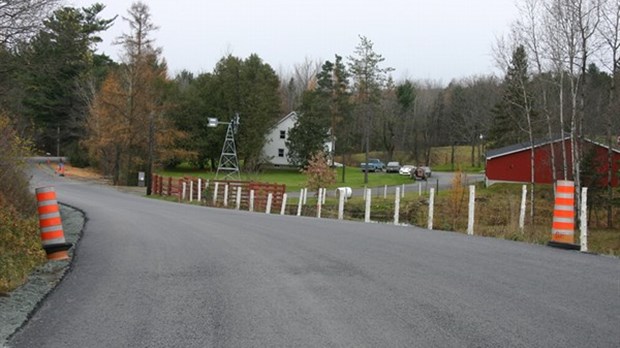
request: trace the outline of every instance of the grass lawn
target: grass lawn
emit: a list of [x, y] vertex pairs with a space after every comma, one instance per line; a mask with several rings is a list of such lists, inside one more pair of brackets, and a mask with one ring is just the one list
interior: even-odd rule
[[[297, 191], [306, 186], [306, 175], [294, 169], [272, 169], [257, 173], [241, 173], [241, 180], [268, 183], [286, 184], [287, 191]], [[364, 174], [359, 168], [353, 167], [345, 167], [345, 183], [342, 182], [342, 172], [343, 168], [336, 168], [337, 178], [336, 183], [327, 188], [334, 188], [344, 186], [355, 188], [360, 188], [366, 186], [364, 183]], [[408, 176], [404, 176], [392, 173], [368, 173], [368, 187], [374, 187], [388, 185], [392, 186], [411, 183], [413, 181]], [[194, 169], [181, 166], [172, 170], [163, 170], [157, 171], [157, 174], [165, 177], [198, 177], [204, 179], [215, 179], [215, 172]]]
[[[471, 146], [455, 146], [455, 162], [454, 169], [451, 163], [451, 154], [452, 150], [450, 146], [444, 147], [436, 147], [432, 148], [430, 156], [430, 163], [418, 163], [412, 156], [412, 154], [404, 151], [396, 151], [393, 156], [393, 161], [399, 161], [401, 165], [409, 164], [414, 165], [429, 165], [433, 171], [446, 171], [450, 172], [459, 169], [464, 172], [469, 173], [475, 173], [484, 171], [484, 161], [481, 161], [481, 166], [471, 166]], [[351, 164], [357, 164], [364, 161], [365, 155], [361, 153], [350, 155]], [[374, 151], [369, 153], [369, 158], [378, 158], [386, 162], [388, 161], [384, 153], [379, 151]], [[477, 149], [474, 156], [478, 156]], [[335, 160], [340, 161], [339, 157]]]

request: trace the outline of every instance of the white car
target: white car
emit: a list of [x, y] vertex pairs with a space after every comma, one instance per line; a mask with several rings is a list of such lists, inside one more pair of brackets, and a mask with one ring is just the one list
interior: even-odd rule
[[416, 166], [410, 165], [403, 165], [399, 170], [399, 174], [401, 175], [410, 176], [412, 171], [416, 170]]

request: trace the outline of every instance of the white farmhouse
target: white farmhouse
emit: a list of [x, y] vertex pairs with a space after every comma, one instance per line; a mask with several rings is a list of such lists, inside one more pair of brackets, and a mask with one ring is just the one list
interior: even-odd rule
[[[266, 142], [263, 148], [263, 156], [269, 164], [277, 166], [288, 166], [293, 165], [290, 161], [288, 155], [289, 152], [286, 146], [286, 141], [288, 138], [290, 130], [294, 127], [298, 116], [296, 112], [291, 112], [276, 123], [269, 131], [266, 136]], [[331, 153], [334, 145], [328, 140], [325, 144], [326, 152]]]

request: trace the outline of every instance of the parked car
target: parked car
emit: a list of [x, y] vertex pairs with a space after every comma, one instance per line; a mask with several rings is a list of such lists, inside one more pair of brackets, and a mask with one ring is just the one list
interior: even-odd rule
[[425, 175], [427, 178], [431, 177], [432, 173], [431, 168], [427, 166], [422, 166], [422, 168], [424, 168]]
[[411, 171], [411, 176], [413, 179], [424, 180], [425, 180], [431, 176], [432, 174], [431, 168], [427, 166], [418, 166], [415, 170]]
[[388, 163], [386, 167], [386, 172], [389, 173], [398, 173], [401, 167], [399, 162], [393, 161], [395, 162], [388, 162]]
[[416, 166], [410, 165], [404, 165], [399, 169], [399, 173], [400, 175], [411, 176], [411, 171], [415, 170], [416, 168]]
[[377, 159], [370, 159], [369, 158], [368, 163], [361, 163], [360, 166], [362, 171], [368, 171], [370, 172], [381, 171], [385, 170], [385, 165], [381, 160]]

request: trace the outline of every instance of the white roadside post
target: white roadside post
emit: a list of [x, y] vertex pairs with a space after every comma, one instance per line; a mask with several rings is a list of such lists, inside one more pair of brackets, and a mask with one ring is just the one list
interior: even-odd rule
[[323, 188], [322, 199], [322, 205], [325, 205], [326, 202], [327, 188]]
[[387, 185], [384, 185], [384, 189], [383, 198], [386, 199], [387, 199]]
[[272, 203], [273, 195], [272, 193], [269, 193], [267, 199], [267, 204], [265, 213], [268, 214], [272, 213], [271, 212], [271, 207]]
[[213, 201], [213, 206], [216, 206], [217, 202], [219, 186], [219, 182], [215, 182], [214, 186]]
[[254, 197], [255, 195], [254, 190], [250, 190], [249, 207], [249, 211], [252, 212], [254, 211]]
[[428, 224], [428, 228], [429, 230], [433, 230], [433, 225], [434, 205], [434, 200], [435, 190], [434, 188], [430, 188], [429, 201]]
[[228, 205], [228, 200], [229, 186], [227, 183], [224, 188], [224, 206], [227, 207]]
[[282, 197], [282, 201], [280, 215], [285, 215], [287, 199], [287, 195], [285, 192]]
[[394, 224], [397, 225], [399, 224], [399, 218], [400, 198], [400, 188], [398, 187], [396, 187], [395, 197], [394, 216]]
[[470, 235], [474, 235], [474, 221], [475, 215], [474, 217], [475, 207], [475, 185], [470, 185], [469, 188], [469, 204], [468, 223], [467, 234]]
[[182, 186], [182, 193], [181, 200], [185, 200], [186, 192], [186, 186], [187, 186], [185, 181], [183, 181]]
[[405, 184], [402, 184], [401, 194], [401, 198], [404, 198], [405, 196]]
[[522, 234], [524, 232], [525, 216], [526, 211], [527, 191], [527, 185], [523, 185], [522, 188], [522, 194], [520, 207], [519, 224], [519, 228]]
[[308, 188], [304, 188], [303, 191], [303, 205], [306, 205], [307, 203], [307, 198]]
[[422, 187], [421, 182], [418, 182], [418, 193], [420, 197], [422, 194]]
[[346, 189], [344, 188], [340, 189], [338, 189], [339, 196], [338, 211], [338, 220], [343, 220], [344, 216], [344, 205], [346, 194]]
[[190, 179], [189, 192], [189, 201], [192, 202], [193, 202], [193, 179]]
[[240, 210], [241, 202], [241, 195], [242, 187], [240, 186], [237, 187], [236, 198], [236, 210]]
[[317, 218], [321, 218], [322, 199], [322, 190], [323, 189], [319, 188], [317, 200]]
[[365, 222], [368, 223], [370, 222], [370, 218], [371, 212], [370, 213], [371, 205], [371, 189], [366, 189], [366, 195], [365, 214]]
[[302, 205], [303, 201], [303, 195], [304, 191], [305, 190], [301, 189], [298, 203], [297, 212], [297, 216], [301, 216]]
[[588, 234], [588, 230], [587, 209], [587, 187], [582, 188], [581, 198], [580, 227], [580, 252], [588, 252], [588, 240], [587, 242]]
[[199, 203], [201, 202], [202, 194], [202, 182], [201, 178], [198, 178], [197, 199]]

